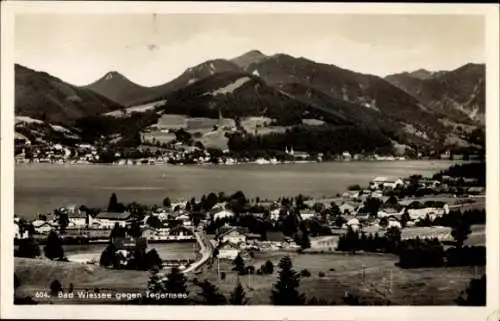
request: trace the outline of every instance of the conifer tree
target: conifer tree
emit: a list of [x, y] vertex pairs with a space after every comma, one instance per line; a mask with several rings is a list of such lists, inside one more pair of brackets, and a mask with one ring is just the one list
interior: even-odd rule
[[46, 257], [52, 260], [57, 259], [63, 259], [64, 257], [64, 251], [62, 245], [62, 243], [59, 237], [55, 231], [51, 231], [48, 236], [47, 238], [47, 242], [44, 248], [44, 252]]
[[275, 305], [303, 305], [305, 302], [305, 296], [297, 291], [300, 284], [300, 277], [297, 272], [292, 269], [293, 265], [291, 260], [289, 256], [284, 256], [281, 260], [278, 266], [280, 268], [278, 281], [274, 285], [271, 296], [272, 303]]
[[235, 305], [244, 305], [248, 302], [247, 301], [244, 290], [241, 284], [241, 283], [238, 282], [238, 285], [234, 288], [233, 292], [232, 292], [229, 300], [230, 304]]

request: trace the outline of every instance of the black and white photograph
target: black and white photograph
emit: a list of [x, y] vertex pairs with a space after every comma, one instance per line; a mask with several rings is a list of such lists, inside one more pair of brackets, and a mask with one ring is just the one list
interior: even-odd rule
[[[464, 312], [469, 307], [483, 307], [475, 318], [498, 311], [498, 243], [498, 198], [498, 162], [498, 137], [486, 138], [491, 122], [498, 127], [498, 63], [489, 64], [497, 52], [489, 53], [488, 15], [482, 6], [440, 13], [412, 11], [412, 4], [397, 12], [282, 11], [276, 2], [270, 10], [218, 12], [215, 6], [184, 3], [179, 11], [137, 5], [137, 12], [75, 10], [60, 12], [11, 6], [11, 56], [7, 64], [2, 56], [2, 73], [11, 70], [9, 90], [2, 89], [2, 229], [2, 259], [12, 262], [6, 277], [14, 281], [2, 299], [17, 308], [70, 306], [105, 305], [112, 308], [146, 306], [298, 306], [305, 308], [363, 306], [452, 307]], [[224, 317], [245, 316], [235, 310]]]

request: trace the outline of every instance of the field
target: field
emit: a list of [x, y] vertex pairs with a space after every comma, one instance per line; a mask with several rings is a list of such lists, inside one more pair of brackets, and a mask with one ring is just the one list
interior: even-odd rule
[[287, 127], [279, 126], [272, 126], [268, 125], [272, 122], [272, 119], [267, 117], [248, 117], [241, 120], [241, 126], [249, 133], [253, 134], [264, 135], [272, 133], [281, 133], [286, 131]]
[[149, 110], [153, 110], [157, 107], [162, 105], [167, 101], [163, 100], [159, 100], [161, 101], [158, 101], [141, 105], [134, 106], [126, 108], [123, 110], [118, 110], [106, 113], [105, 115], [115, 117], [123, 117], [128, 115], [134, 112], [141, 113], [143, 113]]
[[[471, 278], [478, 276], [480, 271], [470, 267], [448, 268], [440, 268], [400, 269], [393, 264], [398, 260], [395, 256], [382, 254], [358, 254], [354, 255], [340, 254], [302, 254], [288, 253], [292, 258], [295, 271], [308, 269], [312, 276], [301, 279], [300, 289], [309, 297], [321, 298], [341, 304], [345, 292], [359, 295], [365, 301], [372, 304], [380, 303], [387, 300], [396, 305], [454, 305], [453, 301], [467, 285]], [[269, 304], [272, 284], [276, 282], [277, 275], [276, 270], [273, 275], [258, 276], [241, 276], [240, 280], [244, 286], [250, 304]], [[207, 279], [217, 284], [222, 292], [228, 295], [233, 289], [238, 277], [231, 271], [232, 265], [228, 262], [220, 262], [220, 271], [226, 273], [226, 280], [218, 280], [215, 266], [196, 276], [199, 280]], [[250, 263], [257, 268], [269, 259], [276, 265], [285, 253], [274, 253], [261, 254]], [[324, 273], [324, 277], [319, 276], [320, 271]]]
[[[267, 260], [271, 260], [276, 265], [284, 255], [291, 255], [295, 271], [307, 269], [312, 275], [301, 279], [300, 291], [311, 297], [322, 298], [342, 305], [342, 299], [346, 292], [360, 296], [363, 301], [370, 304], [380, 304], [388, 300], [395, 305], [454, 305], [453, 301], [475, 276], [479, 278], [484, 269], [470, 267], [440, 268], [400, 269], [393, 264], [398, 260], [395, 256], [383, 254], [304, 254], [275, 252], [260, 254], [249, 263], [257, 268]], [[22, 281], [18, 293], [32, 296], [35, 289], [48, 289], [50, 283], [57, 278], [65, 288], [72, 282], [75, 288], [91, 288], [108, 289], [112, 292], [128, 290], [141, 291], [145, 289], [149, 276], [149, 272], [139, 271], [114, 271], [95, 266], [76, 263], [67, 263], [15, 258], [15, 272]], [[232, 270], [232, 263], [220, 261], [219, 271], [227, 274], [224, 280], [217, 279], [217, 271], [215, 263], [210, 269], [207, 265], [200, 274], [190, 277], [191, 281], [195, 276], [198, 280], [209, 280], [215, 284], [227, 298], [239, 280], [243, 286], [250, 304], [270, 304], [271, 289], [278, 276], [276, 267], [273, 275], [238, 276]], [[191, 296], [195, 296], [199, 289], [190, 282], [189, 291]], [[325, 276], [319, 276], [321, 271]]]

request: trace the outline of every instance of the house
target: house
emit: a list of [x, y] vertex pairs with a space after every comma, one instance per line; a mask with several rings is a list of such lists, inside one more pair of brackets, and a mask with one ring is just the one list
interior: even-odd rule
[[14, 238], [17, 239], [24, 239], [29, 237], [29, 231], [25, 230], [21, 232], [21, 229], [18, 223], [18, 222], [15, 221], [14, 224]]
[[389, 229], [390, 228], [395, 227], [399, 229], [403, 228], [402, 227], [400, 222], [395, 220], [391, 220], [391, 218], [388, 222], [387, 228]]
[[43, 234], [47, 234], [51, 231], [55, 229], [55, 226], [46, 221], [40, 220], [36, 220], [32, 222], [34, 229], [37, 233]]
[[370, 189], [375, 190], [389, 188], [394, 189], [399, 186], [403, 186], [404, 184], [403, 180], [400, 178], [379, 177], [375, 177], [370, 183]]
[[219, 252], [218, 257], [221, 259], [233, 260], [240, 254], [240, 250], [239, 246], [236, 245], [228, 242], [229, 243], [222, 243], [218, 246], [218, 250]]
[[350, 203], [345, 202], [347, 203], [342, 203], [339, 207], [341, 215], [342, 214], [353, 214], [357, 211], [358, 207], [357, 205]]
[[339, 237], [337, 236], [325, 236], [317, 238], [312, 238], [311, 241], [311, 248], [316, 249], [324, 249], [333, 250], [337, 248], [338, 244]]
[[431, 219], [432, 219], [436, 217], [441, 216], [448, 213], [449, 211], [447, 204], [441, 208], [429, 207], [410, 209], [408, 209], [408, 213], [411, 219], [413, 220], [422, 219], [426, 217], [428, 214]]
[[391, 204], [389, 205], [385, 205], [379, 209], [377, 213], [377, 217], [381, 218], [384, 217], [400, 217], [403, 213], [404, 215], [405, 207], [399, 204]]
[[135, 238], [131, 237], [126, 237], [128, 238], [113, 238], [112, 243], [118, 250], [121, 250], [134, 251], [139, 248], [140, 249], [146, 249], [147, 247], [147, 239], [143, 237], [139, 237]]
[[214, 221], [220, 219], [231, 217], [234, 217], [235, 214], [232, 211], [223, 209], [224, 210], [216, 211], [218, 212], [214, 213], [213, 218]]
[[350, 160], [352, 157], [351, 153], [347, 151], [344, 151], [342, 154], [342, 158], [345, 160]]
[[189, 236], [189, 238], [191, 238], [193, 233], [192, 232], [190, 229], [185, 227], [181, 225], [177, 225], [179, 226], [172, 227], [169, 232], [169, 235], [176, 236], [181, 239], [182, 239]]
[[277, 208], [270, 211], [270, 217], [272, 221], [277, 221], [279, 218], [281, 212], [281, 208]]
[[[85, 212], [78, 209], [74, 210], [76, 211], [69, 211], [68, 214], [68, 219], [69, 221], [68, 228], [81, 228], [86, 227], [88, 223], [89, 226], [92, 225], [92, 217]], [[89, 222], [87, 222], [87, 217], [88, 217]]]
[[316, 213], [314, 211], [310, 210], [300, 210], [300, 216], [302, 219], [303, 220], [307, 220], [312, 218], [316, 216]]
[[236, 228], [232, 228], [222, 233], [218, 236], [220, 243], [227, 243], [236, 244], [245, 243], [247, 240], [246, 232], [245, 230]]
[[356, 231], [357, 230], [360, 228], [360, 222], [357, 218], [353, 218], [349, 220], [348, 220], [346, 224], [345, 225], [346, 228], [350, 227], [352, 229]]
[[125, 227], [127, 222], [131, 217], [131, 213], [127, 211], [121, 213], [117, 212], [101, 212], [97, 214], [96, 218], [102, 226], [109, 228], [112, 228], [117, 224], [123, 227]]
[[467, 190], [467, 194], [468, 193], [472, 195], [480, 195], [485, 193], [485, 188], [483, 187], [471, 187]]

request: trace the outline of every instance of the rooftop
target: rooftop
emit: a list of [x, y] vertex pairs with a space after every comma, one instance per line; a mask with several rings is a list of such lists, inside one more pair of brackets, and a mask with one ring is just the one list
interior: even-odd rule
[[127, 220], [129, 217], [130, 219], [131, 213], [129, 212], [121, 212], [123, 213], [115, 212], [101, 212], [95, 217], [99, 219], [119, 220]]

